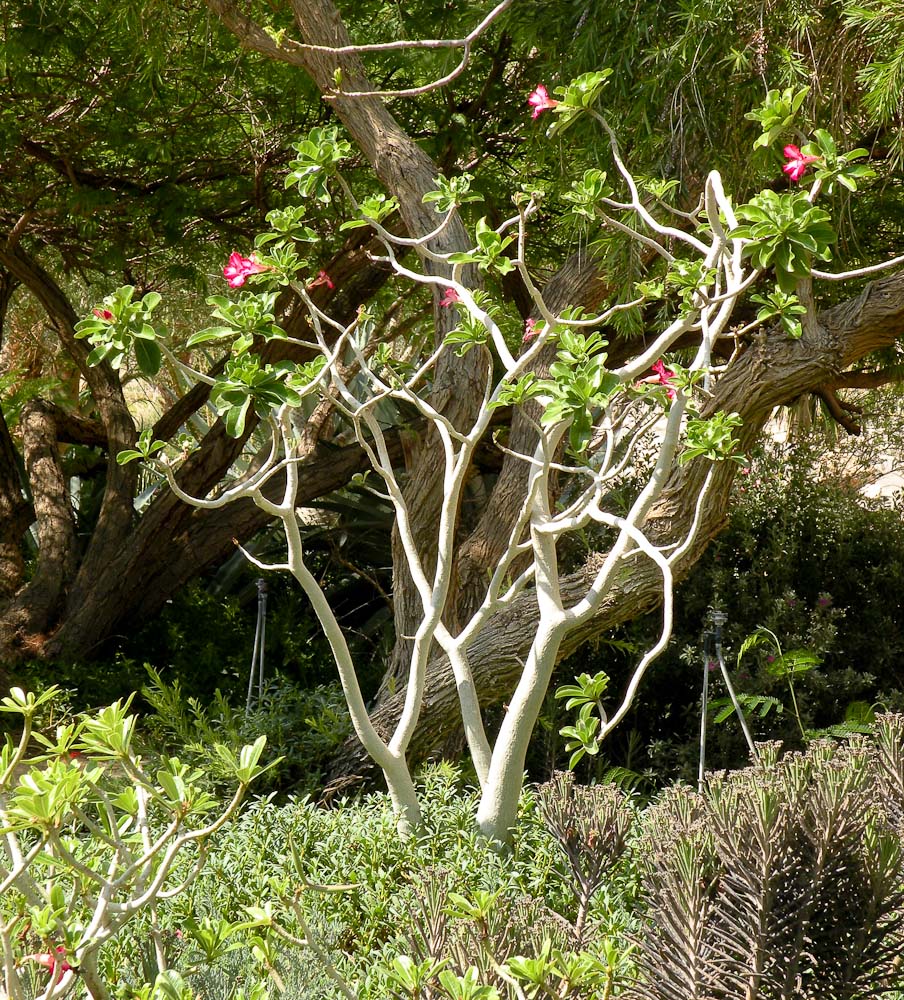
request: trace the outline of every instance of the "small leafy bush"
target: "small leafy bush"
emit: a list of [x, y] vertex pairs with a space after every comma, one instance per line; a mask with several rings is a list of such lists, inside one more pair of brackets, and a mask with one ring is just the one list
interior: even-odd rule
[[147, 666], [149, 681], [142, 689], [142, 695], [153, 711], [144, 721], [153, 746], [179, 753], [184, 759], [203, 769], [206, 780], [219, 789], [229, 784], [229, 774], [222, 762], [209, 748], [218, 741], [235, 748], [260, 735], [265, 735], [272, 752], [281, 759], [268, 773], [257, 789], [263, 791], [295, 786], [302, 791], [316, 789], [321, 777], [320, 767], [352, 730], [339, 684], [319, 685], [305, 689], [280, 676], [266, 683], [262, 696], [255, 701], [250, 712], [232, 705], [218, 688], [208, 706], [195, 697], [185, 697], [179, 679], [167, 683], [156, 669]]
[[9, 739], [0, 751], [0, 944], [3, 962], [3, 996], [16, 1000], [36, 995], [59, 998], [86, 988], [90, 997], [106, 1000], [112, 970], [109, 963], [110, 946], [141, 920], [145, 949], [158, 973], [167, 971], [167, 946], [157, 907], [187, 891], [204, 866], [214, 837], [235, 813], [251, 782], [265, 770], [259, 764], [266, 742], [264, 736], [235, 753], [219, 743], [211, 748], [230, 772], [235, 790], [227, 804], [218, 803], [199, 782], [200, 772], [175, 757], [159, 757], [156, 768], [148, 767], [132, 746], [137, 716], [128, 713], [128, 703], [118, 703], [58, 726], [51, 736], [34, 730], [35, 713], [57, 695], [52, 688], [36, 696], [14, 687], [0, 702], [0, 710], [22, 720], [19, 742]]

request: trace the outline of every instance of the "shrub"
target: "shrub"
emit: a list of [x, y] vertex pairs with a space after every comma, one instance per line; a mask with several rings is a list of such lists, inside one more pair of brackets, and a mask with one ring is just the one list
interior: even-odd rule
[[667, 792], [645, 819], [640, 855], [648, 904], [638, 950], [640, 981], [629, 995], [646, 999], [770, 1000], [792, 996], [825, 1000], [865, 996], [904, 985], [898, 959], [902, 946], [904, 856], [901, 821], [904, 798], [904, 717], [882, 716], [873, 741], [858, 739], [845, 746], [829, 741], [816, 742], [805, 752], [779, 757], [776, 745], [761, 746], [758, 765], [723, 777], [711, 777], [702, 795], [679, 785]]

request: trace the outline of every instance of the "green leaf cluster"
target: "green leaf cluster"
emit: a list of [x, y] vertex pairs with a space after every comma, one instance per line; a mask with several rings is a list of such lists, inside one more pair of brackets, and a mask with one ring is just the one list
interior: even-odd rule
[[593, 168], [585, 170], [580, 180], [572, 182], [571, 189], [562, 195], [563, 200], [573, 206], [570, 210], [574, 216], [595, 220], [597, 215], [597, 206], [602, 199], [612, 197], [613, 191], [607, 180], [607, 174], [604, 170]]
[[285, 188], [296, 186], [300, 196], [329, 204], [331, 196], [328, 186], [328, 180], [335, 173], [340, 162], [350, 155], [352, 147], [347, 140], [339, 138], [339, 131], [336, 126], [314, 127], [305, 139], [292, 144], [298, 156], [289, 163], [290, 170], [285, 179]]
[[546, 426], [569, 419], [569, 445], [575, 455], [584, 454], [589, 443], [593, 424], [592, 409], [607, 406], [621, 385], [619, 378], [606, 368], [607, 352], [603, 349], [608, 345], [596, 331], [586, 336], [562, 327], [555, 361], [550, 367], [550, 379], [539, 380], [537, 391], [551, 396], [540, 421]]
[[514, 240], [515, 236], [502, 236], [482, 217], [476, 224], [476, 247], [473, 251], [452, 253], [449, 257], [450, 262], [460, 264], [475, 263], [481, 271], [498, 273], [503, 276], [514, 270], [514, 263], [503, 253]]
[[711, 461], [729, 460], [743, 462], [743, 457], [733, 454], [738, 443], [733, 431], [743, 423], [739, 414], [720, 411], [709, 418], [693, 418], [688, 420], [686, 432], [687, 439], [685, 449], [679, 457], [679, 464], [684, 464], [701, 455]]
[[778, 319], [781, 326], [792, 339], [799, 339], [802, 334], [802, 322], [796, 317], [805, 315], [806, 309], [799, 301], [796, 295], [790, 292], [785, 292], [777, 287], [773, 292], [764, 294], [753, 294], [750, 299], [761, 306], [757, 313], [756, 319], [760, 322], [765, 322], [774, 318]]
[[286, 403], [293, 406], [301, 405], [301, 396], [289, 383], [289, 378], [296, 372], [293, 362], [262, 363], [258, 356], [246, 353], [228, 360], [222, 376], [217, 379], [209, 397], [217, 412], [224, 420], [228, 435], [239, 438], [244, 432], [248, 413], [252, 409], [260, 418], [266, 418], [272, 410]]
[[828, 213], [812, 205], [802, 191], [777, 192], [764, 190], [749, 202], [738, 207], [737, 216], [748, 221], [729, 232], [729, 237], [745, 239], [743, 251], [745, 257], [749, 257], [754, 265], [763, 269], [774, 266], [779, 288], [785, 292], [794, 292], [798, 280], [808, 277], [814, 259], [831, 260], [831, 246], [837, 238]]
[[286, 333], [276, 324], [275, 311], [276, 292], [268, 292], [258, 294], [243, 292], [236, 301], [223, 296], [210, 296], [206, 302], [214, 307], [211, 316], [221, 324], [200, 330], [190, 336], [186, 346], [193, 347], [201, 344], [233, 337], [232, 352], [238, 356], [249, 350], [256, 336], [265, 340], [286, 339]]
[[422, 200], [424, 204], [434, 204], [436, 213], [445, 214], [464, 204], [482, 201], [484, 196], [470, 190], [473, 175], [467, 172], [448, 178], [441, 174], [434, 179], [436, 189], [425, 194]]
[[779, 137], [792, 127], [799, 111], [810, 89], [806, 87], [798, 89], [789, 86], [783, 90], [773, 89], [769, 90], [761, 105], [745, 115], [745, 119], [760, 123], [762, 134], [754, 141], [754, 148], [769, 147]]
[[[127, 285], [106, 296], [93, 315], [78, 322], [75, 327], [76, 337], [87, 338], [93, 348], [87, 358], [88, 365], [93, 366], [106, 361], [117, 371], [133, 349], [139, 369], [144, 375], [155, 376], [159, 370], [162, 358], [160, 347], [156, 342], [157, 333], [151, 323], [151, 314], [162, 299], [158, 292], [148, 292], [138, 302], [133, 301], [135, 286]], [[112, 314], [110, 319], [102, 318], [105, 313]]]

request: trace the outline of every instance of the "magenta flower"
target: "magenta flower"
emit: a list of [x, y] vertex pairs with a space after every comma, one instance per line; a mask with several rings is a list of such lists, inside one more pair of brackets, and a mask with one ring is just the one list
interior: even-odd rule
[[325, 285], [329, 290], [333, 290], [335, 287], [334, 283], [329, 276], [324, 270], [320, 270], [316, 278], [311, 281], [307, 286], [308, 290], [320, 286]]
[[528, 97], [528, 103], [533, 109], [532, 118], [537, 118], [543, 111], [555, 108], [560, 102], [549, 97], [548, 91], [544, 85], [540, 84], [536, 88]]
[[670, 400], [676, 399], [676, 390], [669, 385], [675, 373], [670, 369], [665, 366], [664, 362], [660, 359], [651, 366], [652, 370], [655, 374], [640, 380], [640, 384], [655, 384], [667, 386], [667, 395]]
[[264, 272], [270, 269], [268, 266], [260, 264], [253, 253], [249, 258], [242, 257], [238, 252], [233, 252], [230, 256], [227, 263], [223, 269], [223, 275], [226, 279], [230, 287], [235, 288], [241, 287], [245, 282], [247, 277], [251, 275]]
[[792, 144], [785, 146], [783, 151], [785, 158], [789, 161], [783, 166], [783, 170], [793, 182], [798, 182], [804, 174], [809, 164], [820, 161], [820, 157], [814, 156], [804, 155], [798, 147]]
[[113, 313], [109, 309], [95, 308], [93, 311], [93, 315], [98, 318], [107, 322], [112, 322], [115, 318]]
[[54, 953], [49, 952], [28, 954], [23, 957], [22, 961], [32, 961], [44, 967], [56, 977], [57, 975], [57, 967], [59, 966], [60, 973], [71, 970], [72, 966], [64, 959], [57, 958], [65, 953], [65, 946], [57, 946]]
[[440, 307], [447, 308], [452, 306], [460, 301], [460, 296], [454, 288], [447, 288], [444, 295], [439, 302]]
[[526, 343], [538, 336], [542, 331], [543, 327], [542, 322], [539, 322], [532, 317], [528, 317], [525, 322], [525, 332], [521, 343]]

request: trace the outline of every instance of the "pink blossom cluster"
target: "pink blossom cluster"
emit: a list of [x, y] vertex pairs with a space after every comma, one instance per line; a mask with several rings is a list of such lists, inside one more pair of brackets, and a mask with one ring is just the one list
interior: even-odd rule
[[655, 384], [667, 386], [667, 394], [670, 401], [676, 398], [676, 390], [669, 385], [675, 374], [674, 371], [666, 367], [661, 358], [650, 367], [655, 374], [639, 380], [639, 384]]
[[789, 179], [795, 182], [799, 182], [809, 165], [818, 161], [822, 158], [816, 156], [804, 155], [796, 145], [789, 144], [784, 147], [783, 153], [788, 162], [781, 169], [788, 175]]
[[540, 83], [528, 97], [528, 103], [533, 109], [532, 114], [532, 118], [536, 119], [543, 111], [552, 109], [559, 105], [560, 101], [550, 98], [546, 87]]
[[267, 266], [260, 263], [254, 254], [249, 257], [243, 257], [237, 252], [233, 252], [230, 256], [227, 263], [223, 269], [223, 275], [230, 287], [235, 288], [241, 287], [245, 282], [248, 276], [270, 270]]

